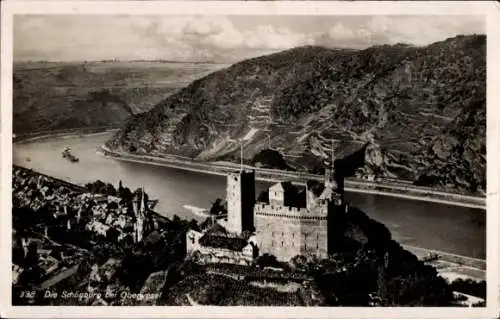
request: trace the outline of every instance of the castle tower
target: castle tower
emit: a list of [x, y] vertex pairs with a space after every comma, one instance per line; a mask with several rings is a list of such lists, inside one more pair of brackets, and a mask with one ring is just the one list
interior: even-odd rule
[[227, 175], [227, 190], [228, 222], [227, 224], [228, 230], [239, 234], [246, 230], [252, 231], [254, 227], [254, 214], [253, 210], [255, 202], [255, 171], [245, 171], [242, 169], [239, 173]]

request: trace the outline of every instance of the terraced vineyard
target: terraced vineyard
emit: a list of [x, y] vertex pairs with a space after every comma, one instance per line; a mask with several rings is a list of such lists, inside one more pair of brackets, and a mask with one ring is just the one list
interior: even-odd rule
[[329, 157], [331, 139], [337, 140], [337, 156], [342, 157], [369, 143], [366, 153], [365, 166], [359, 171], [362, 175], [416, 180], [420, 185], [437, 186], [483, 194], [486, 186], [485, 137], [486, 128], [485, 87], [485, 36], [473, 35], [455, 37], [423, 47], [414, 47], [405, 45], [377, 46], [362, 50], [341, 50], [306, 46], [243, 61], [199, 79], [157, 104], [151, 111], [134, 119], [109, 143], [110, 147], [125, 150], [132, 148], [144, 153], [185, 155], [202, 160], [227, 160], [239, 162], [239, 141], [243, 140], [245, 160], [250, 160], [263, 149], [271, 148], [279, 151], [286, 158], [288, 165], [302, 171], [313, 171]]

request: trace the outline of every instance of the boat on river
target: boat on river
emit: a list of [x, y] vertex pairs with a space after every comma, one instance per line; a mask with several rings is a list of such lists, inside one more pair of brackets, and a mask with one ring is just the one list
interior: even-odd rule
[[66, 147], [63, 151], [62, 153], [62, 157], [67, 159], [72, 162], [79, 162], [79, 159], [71, 153], [71, 151], [70, 147]]

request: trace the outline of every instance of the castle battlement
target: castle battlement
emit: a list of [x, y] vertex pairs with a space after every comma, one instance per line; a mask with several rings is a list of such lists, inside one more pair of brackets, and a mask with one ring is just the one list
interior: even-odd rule
[[312, 210], [308, 210], [307, 208], [302, 208], [287, 206], [273, 204], [261, 203], [256, 203], [254, 207], [254, 212], [256, 216], [267, 216], [287, 218], [302, 219], [326, 219], [328, 215], [328, 202], [325, 201], [325, 203], [319, 205]]

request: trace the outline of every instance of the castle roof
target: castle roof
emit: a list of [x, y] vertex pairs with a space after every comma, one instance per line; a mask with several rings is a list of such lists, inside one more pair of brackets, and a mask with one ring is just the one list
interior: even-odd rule
[[218, 223], [214, 223], [213, 225], [209, 226], [208, 227], [204, 232], [206, 235], [217, 236], [225, 236], [229, 233], [228, 232], [223, 226]]
[[295, 190], [295, 188], [293, 184], [291, 182], [287, 181], [281, 181], [283, 182], [279, 182], [270, 187], [270, 189], [275, 190], [280, 190], [284, 192], [287, 192], [291, 190]]
[[199, 242], [202, 246], [222, 249], [226, 249], [236, 251], [241, 251], [249, 244], [246, 240], [242, 238], [232, 237], [221, 236], [205, 234], [202, 238], [200, 238]]

